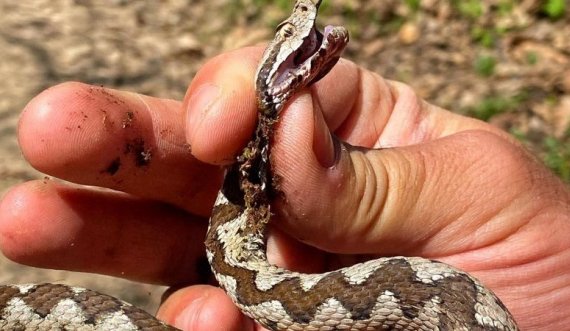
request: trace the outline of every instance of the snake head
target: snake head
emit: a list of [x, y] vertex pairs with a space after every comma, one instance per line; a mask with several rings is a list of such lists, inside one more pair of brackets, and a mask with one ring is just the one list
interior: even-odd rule
[[259, 109], [266, 110], [273, 106], [282, 107], [293, 93], [317, 81], [328, 73], [337, 62], [349, 39], [347, 30], [343, 27], [337, 27], [327, 26], [322, 33], [316, 28], [317, 9], [321, 2], [320, 0], [298, 0], [290, 17], [278, 25], [274, 39], [267, 48], [258, 69], [256, 79], [256, 90], [258, 94]]

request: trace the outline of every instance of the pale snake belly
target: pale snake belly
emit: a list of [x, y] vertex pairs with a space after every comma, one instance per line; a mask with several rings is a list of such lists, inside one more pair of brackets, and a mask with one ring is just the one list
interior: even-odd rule
[[[256, 86], [258, 106], [258, 125], [250, 142], [228, 171], [214, 206], [206, 239], [206, 253], [213, 272], [220, 285], [244, 314], [271, 330], [518, 330], [513, 318], [498, 298], [473, 277], [446, 264], [417, 257], [400, 257], [382, 258], [321, 274], [305, 274], [288, 271], [268, 263], [265, 251], [265, 228], [271, 217], [270, 202], [275, 192], [269, 158], [271, 136], [280, 111], [295, 92], [319, 80], [335, 65], [348, 41], [348, 32], [342, 27], [326, 27], [323, 35], [314, 27], [320, 0], [298, 0], [290, 17], [278, 26], [275, 38], [266, 49], [256, 75]], [[7, 285], [0, 287], [0, 329], [5, 330], [177, 330], [164, 324], [142, 310], [114, 298], [90, 290], [55, 284]]]

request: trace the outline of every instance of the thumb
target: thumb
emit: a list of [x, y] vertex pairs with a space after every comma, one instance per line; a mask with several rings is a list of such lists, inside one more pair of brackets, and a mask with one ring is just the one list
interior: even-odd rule
[[[529, 194], [537, 169], [541, 169], [522, 148], [486, 124], [430, 107], [423, 107], [424, 118], [437, 118], [440, 125], [431, 125], [446, 135], [424, 134], [427, 138], [409, 146], [371, 150], [343, 143], [331, 136], [318, 105], [308, 92], [295, 98], [284, 112], [276, 134], [273, 161], [276, 173], [281, 177], [280, 186], [285, 198], [279, 204], [279, 225], [297, 238], [327, 251], [349, 253], [418, 254], [430, 257], [449, 255], [486, 246], [504, 239], [521, 227], [530, 215], [537, 212], [529, 203]], [[407, 136], [416, 136], [402, 123], [392, 123], [383, 127], [394, 137], [392, 125], [400, 125]], [[455, 129], [442, 129], [445, 117]], [[514, 212], [517, 216], [503, 219], [502, 215]], [[544, 170], [541, 176], [548, 176]]]

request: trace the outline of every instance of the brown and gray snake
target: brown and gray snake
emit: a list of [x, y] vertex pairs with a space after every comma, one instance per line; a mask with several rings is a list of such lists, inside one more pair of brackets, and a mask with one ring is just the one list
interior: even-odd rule
[[[280, 112], [293, 94], [317, 81], [329, 72], [338, 60], [348, 41], [348, 31], [343, 27], [325, 27], [323, 34], [316, 29], [315, 22], [321, 0], [297, 0], [292, 15], [278, 26], [275, 37], [266, 49], [256, 75], [256, 85], [258, 109], [258, 125], [248, 145], [227, 172], [213, 209], [206, 240], [206, 253], [213, 272], [219, 283], [242, 312], [270, 330], [506, 330], [518, 330], [513, 318], [498, 298], [473, 277], [446, 264], [417, 257], [398, 257], [382, 258], [321, 274], [305, 274], [289, 271], [270, 264], [266, 257], [265, 229], [271, 217], [270, 202], [277, 193], [270, 166], [270, 141]], [[56, 284], [26, 284], [0, 286], [0, 330], [175, 330], [142, 310], [115, 298], [85, 289]]]

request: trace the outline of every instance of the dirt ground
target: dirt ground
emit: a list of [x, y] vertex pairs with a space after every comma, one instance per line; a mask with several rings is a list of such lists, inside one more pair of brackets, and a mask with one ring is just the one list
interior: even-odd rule
[[[411, 84], [423, 98], [442, 107], [487, 120], [515, 134], [542, 158], [559, 157], [558, 171], [564, 172], [570, 134], [570, 8], [558, 13], [544, 8], [547, 1], [529, 0], [515, 1], [497, 0], [456, 2], [434, 0], [412, 1], [387, 0], [379, 1], [332, 0], [324, 3], [321, 24], [344, 24], [351, 31], [351, 43], [344, 56], [386, 77]], [[293, 1], [225, 0], [194, 1], [170, 0], [133, 1], [121, 0], [48, 0], [20, 1], [0, 0], [0, 142], [0, 195], [15, 184], [44, 176], [31, 168], [22, 157], [17, 144], [17, 124], [19, 113], [30, 99], [44, 89], [61, 82], [72, 80], [181, 100], [190, 81], [203, 62], [219, 53], [244, 46], [261, 43], [271, 38], [274, 27], [289, 11]], [[59, 271], [46, 271], [22, 267], [2, 259], [0, 283], [55, 281], [101, 289], [153, 311], [163, 288]], [[558, 149], [549, 147], [553, 140]]]

